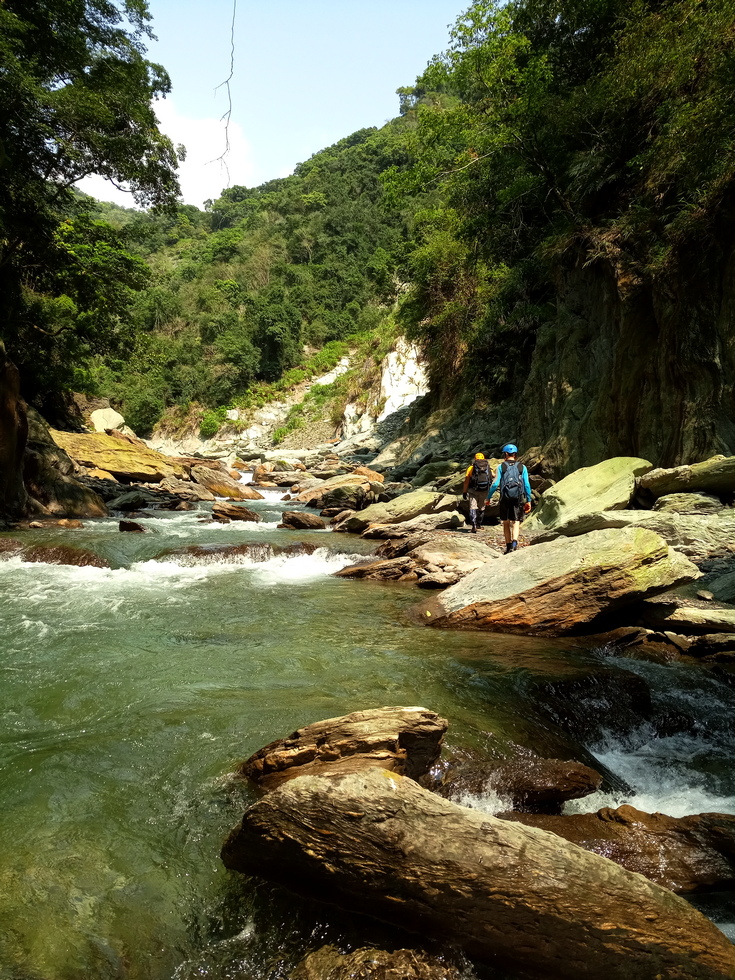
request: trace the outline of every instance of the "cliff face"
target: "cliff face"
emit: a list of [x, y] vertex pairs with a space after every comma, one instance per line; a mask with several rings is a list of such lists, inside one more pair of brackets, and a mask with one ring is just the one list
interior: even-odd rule
[[620, 270], [606, 259], [585, 266], [581, 261], [559, 270], [557, 281], [557, 319], [539, 333], [524, 393], [519, 429], [521, 444], [541, 446], [555, 471], [564, 473], [615, 455], [642, 456], [657, 465], [669, 466], [698, 461], [718, 453], [735, 454], [735, 245], [730, 225], [713, 231], [708, 247], [692, 247], [679, 260], [677, 270], [645, 282]]
[[28, 425], [25, 404], [20, 395], [20, 382], [18, 370], [6, 354], [4, 346], [0, 341], [0, 517], [18, 517], [25, 513], [27, 502], [27, 495], [23, 481], [23, 460], [28, 434]]

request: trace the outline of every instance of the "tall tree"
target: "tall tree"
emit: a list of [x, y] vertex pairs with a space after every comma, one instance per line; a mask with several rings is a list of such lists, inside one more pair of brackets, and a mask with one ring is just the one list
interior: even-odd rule
[[170, 140], [159, 131], [152, 101], [170, 91], [170, 80], [162, 67], [146, 60], [143, 39], [151, 36], [147, 0], [4, 0], [0, 5], [0, 336], [5, 340], [9, 355], [25, 367], [25, 393], [39, 396], [45, 383], [33, 366], [59, 358], [59, 337], [77, 335], [88, 350], [113, 345], [118, 322], [121, 285], [138, 286], [142, 267], [95, 223], [77, 220], [82, 207], [72, 185], [88, 174], [98, 174], [129, 187], [140, 205], [163, 207], [174, 202], [179, 192], [176, 174], [178, 155]]

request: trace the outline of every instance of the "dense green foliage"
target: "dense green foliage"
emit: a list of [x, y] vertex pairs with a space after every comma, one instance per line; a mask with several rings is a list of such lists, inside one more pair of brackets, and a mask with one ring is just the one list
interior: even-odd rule
[[[708, 236], [715, 217], [732, 197], [735, 169], [735, 12], [727, 0], [476, 0], [456, 23], [448, 52], [434, 58], [414, 86], [399, 89], [400, 117], [379, 130], [363, 129], [300, 164], [293, 176], [251, 188], [232, 186], [203, 210], [179, 205], [153, 214], [99, 204], [69, 190], [79, 177], [93, 171], [130, 184], [141, 204], [169, 205], [175, 194], [176, 151], [156, 128], [150, 101], [169, 87], [164, 70], [143, 58], [148, 15], [145, 0], [8, 0], [0, 6], [0, 278], [3, 305], [0, 333], [22, 371], [26, 393], [40, 400], [58, 389], [75, 387], [110, 397], [137, 431], [145, 433], [164, 415], [171, 423], [198, 420], [205, 435], [217, 431], [230, 407], [256, 407], [331, 368], [348, 348], [362, 350], [372, 334], [378, 347], [401, 326], [426, 350], [435, 390], [451, 398], [460, 386], [501, 399], [518, 392], [541, 326], [552, 332], [561, 310], [557, 288], [561, 268], [603, 262], [616, 278], [641, 283], [676, 275], [683, 249]], [[348, 378], [294, 408], [278, 437], [360, 393]]]
[[[228, 189], [202, 213], [193, 208], [180, 208], [176, 216], [152, 217], [103, 206], [100, 215], [117, 226], [150, 265], [153, 280], [132, 305], [130, 319], [136, 339], [129, 357], [105, 360], [96, 373], [98, 388], [113, 397], [136, 430], [146, 432], [166, 407], [198, 402], [211, 411], [222, 405], [245, 407], [333, 366], [329, 355], [315, 356], [326, 346], [375, 328], [388, 313], [401, 286], [398, 272], [404, 256], [407, 236], [405, 216], [387, 205], [379, 175], [406, 164], [402, 120], [379, 131], [363, 130], [312, 157], [291, 176], [250, 189], [238, 185]], [[203, 431], [210, 432], [218, 416], [206, 415]]]
[[[555, 272], [565, 262], [607, 262], [616, 273], [638, 281], [673, 274], [683, 244], [705, 235], [732, 186], [735, 167], [735, 11], [729, 0], [518, 0], [505, 5], [477, 0], [455, 26], [449, 51], [432, 62], [412, 93], [404, 90], [402, 103], [416, 113], [419, 123], [411, 138], [414, 169], [394, 178], [395, 193], [409, 196], [432, 187], [436, 196], [420, 214], [416, 245], [411, 258], [412, 293], [403, 309], [404, 322], [429, 352], [435, 384], [472, 379], [500, 397], [512, 392], [526, 367], [539, 326], [556, 317]], [[451, 101], [426, 98], [430, 91], [452, 95]]]
[[146, 0], [34, 0], [3, 0], [0, 12], [0, 335], [21, 371], [25, 394], [42, 402], [57, 390], [78, 384], [91, 354], [124, 348], [130, 333], [122, 326], [131, 295], [147, 281], [147, 267], [126, 249], [112, 229], [89, 219], [72, 185], [92, 172], [129, 184], [141, 205], [166, 205], [179, 193], [175, 173], [177, 154], [169, 140], [158, 131], [151, 102], [170, 88], [164, 69], [145, 60], [142, 40], [148, 32]]

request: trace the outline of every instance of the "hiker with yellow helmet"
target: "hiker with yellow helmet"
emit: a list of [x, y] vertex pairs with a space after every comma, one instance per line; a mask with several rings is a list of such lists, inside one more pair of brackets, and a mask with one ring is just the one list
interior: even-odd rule
[[472, 533], [476, 533], [478, 528], [482, 527], [485, 505], [491, 480], [489, 463], [482, 452], [477, 452], [473, 461], [467, 469], [463, 487], [463, 499], [469, 500], [469, 514]]

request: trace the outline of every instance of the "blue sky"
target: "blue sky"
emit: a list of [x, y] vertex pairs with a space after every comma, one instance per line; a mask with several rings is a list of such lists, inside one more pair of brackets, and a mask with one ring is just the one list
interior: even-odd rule
[[[200, 206], [208, 198], [215, 198], [228, 183], [252, 186], [291, 173], [297, 163], [360, 128], [380, 125], [398, 114], [397, 87], [412, 84], [431, 58], [448, 47], [449, 29], [471, 0], [236, 0], [234, 74], [231, 84], [232, 112], [227, 170], [216, 161], [225, 148], [224, 122], [219, 121], [227, 108], [226, 89], [217, 87], [229, 76], [233, 0], [148, 0], [157, 41], [148, 44], [148, 58], [164, 65], [172, 79], [172, 95], [156, 106], [162, 129], [176, 141], [187, 146], [188, 156], [180, 171], [185, 202]], [[132, 206], [132, 200], [98, 178], [91, 178], [80, 186], [99, 198]]]

